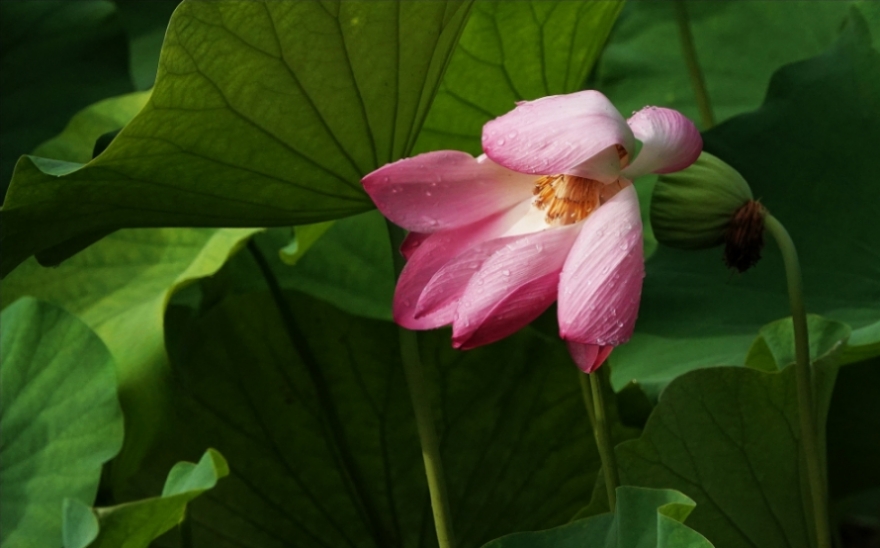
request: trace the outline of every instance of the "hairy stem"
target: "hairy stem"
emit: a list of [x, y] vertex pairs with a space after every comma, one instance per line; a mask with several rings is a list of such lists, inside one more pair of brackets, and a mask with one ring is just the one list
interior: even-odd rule
[[588, 375], [593, 402], [594, 432], [602, 464], [610, 511], [616, 511], [616, 489], [620, 483], [610, 426], [606, 410], [603, 392], [604, 376], [602, 368]]
[[695, 95], [696, 102], [700, 113], [703, 129], [707, 130], [715, 125], [714, 117], [703, 73], [700, 66], [689, 21], [687, 7], [684, 0], [675, 0], [675, 15], [683, 53]]
[[[445, 479], [432, 407], [429, 386], [421, 360], [416, 332], [399, 327], [400, 350], [408, 386], [415, 414], [435, 524], [437, 539], [440, 548], [454, 548], [455, 541]], [[398, 276], [403, 267], [404, 261], [398, 250], [405, 236], [404, 231], [389, 222], [388, 229], [392, 246], [391, 250], [396, 272]]]
[[826, 489], [821, 463], [815, 402], [812, 372], [810, 363], [808, 329], [803, 294], [801, 273], [797, 253], [792, 239], [781, 223], [768, 213], [765, 218], [765, 227], [776, 241], [781, 251], [785, 269], [795, 337], [796, 377], [801, 439], [807, 463], [807, 471], [816, 530], [818, 548], [831, 548], [830, 528], [826, 506]]

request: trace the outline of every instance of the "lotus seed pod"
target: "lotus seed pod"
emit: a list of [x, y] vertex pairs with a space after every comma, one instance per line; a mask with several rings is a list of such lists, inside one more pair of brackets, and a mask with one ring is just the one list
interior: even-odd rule
[[650, 212], [651, 221], [655, 236], [660, 243], [673, 247], [687, 249], [699, 249], [712, 247], [725, 243], [725, 235], [736, 212], [747, 202], [751, 201], [753, 196], [747, 182], [735, 169], [713, 155], [703, 152], [694, 164], [681, 171], [660, 176], [654, 189]]

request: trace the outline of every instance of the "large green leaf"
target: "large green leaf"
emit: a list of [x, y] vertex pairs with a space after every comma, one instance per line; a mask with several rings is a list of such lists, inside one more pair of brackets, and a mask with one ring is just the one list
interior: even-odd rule
[[[355, 318], [319, 301], [291, 293], [287, 304], [293, 313], [295, 347], [282, 326], [275, 304], [265, 292], [230, 297], [197, 322], [174, 361], [180, 382], [177, 422], [186, 427], [169, 460], [179, 460], [188, 443], [194, 452], [206, 444], [216, 447], [229, 459], [232, 475], [208, 497], [194, 502], [191, 511], [195, 544], [223, 547], [246, 541], [253, 546], [284, 546], [295, 541], [301, 546], [414, 546], [433, 543], [433, 525], [412, 409], [398, 355], [398, 328], [387, 322]], [[451, 350], [448, 332], [433, 332], [420, 337], [425, 366], [436, 382], [435, 403], [455, 526], [462, 546], [477, 546], [506, 532], [560, 525], [588, 501], [599, 463], [583, 406], [576, 371], [562, 343], [525, 332], [494, 346], [463, 353]]]
[[682, 524], [694, 507], [694, 502], [679, 492], [666, 489], [648, 489], [636, 487], [622, 486], [617, 489], [617, 505], [614, 513], [607, 513], [576, 521], [560, 527], [544, 531], [513, 534], [488, 543], [484, 548], [711, 548], [711, 544], [698, 533]]
[[574, 92], [580, 89], [599, 55], [623, 3], [614, 1], [571, 2], [534, 0], [514, 2], [477, 1], [470, 19], [460, 40], [416, 146], [417, 151], [455, 149], [481, 154], [480, 136], [483, 124], [493, 118], [511, 110], [517, 101], [534, 99], [544, 96]]
[[30, 299], [22, 299], [3, 311], [0, 345], [0, 481], [3, 487], [0, 491], [0, 542], [3, 546], [32, 547], [57, 546], [61, 543], [62, 501], [68, 497], [89, 505], [94, 501], [103, 464], [119, 451], [123, 440], [123, 419], [116, 393], [116, 377], [112, 357], [102, 342], [84, 323], [56, 306]]
[[147, 548], [151, 542], [162, 534], [183, 521], [188, 502], [217, 485], [218, 480], [230, 474], [228, 465], [222, 454], [210, 448], [196, 464], [185, 462], [177, 463], [170, 471], [162, 492], [162, 496], [105, 508], [92, 508], [75, 499], [65, 499], [64, 504], [64, 517], [63, 528], [64, 548]]
[[[834, 46], [821, 56], [780, 69], [773, 78], [764, 106], [755, 112], [732, 119], [705, 134], [705, 148], [740, 171], [765, 206], [786, 226], [797, 246], [803, 272], [807, 310], [852, 326], [853, 340], [869, 352], [880, 337], [877, 312], [880, 308], [880, 259], [874, 235], [880, 233], [880, 205], [871, 150], [880, 139], [880, 55], [871, 46], [871, 37], [855, 9]], [[754, 336], [762, 325], [789, 312], [783, 265], [775, 243], [768, 240], [761, 263], [741, 276], [724, 271], [720, 249], [684, 251], [661, 247], [648, 262], [639, 323], [632, 341], [615, 352], [614, 382], [618, 387], [635, 378], [655, 393], [676, 376], [694, 368], [723, 364], [742, 364]]]
[[[477, 1], [416, 145], [417, 152], [451, 147], [479, 154], [481, 126], [489, 119], [513, 109], [515, 101], [577, 90], [594, 63], [622, 4], [618, 2], [511, 2]], [[387, 230], [378, 214], [365, 215], [338, 222], [314, 244], [307, 255], [292, 269], [275, 268], [283, 285], [326, 300], [347, 311], [368, 317], [390, 319], [394, 278], [388, 248]], [[268, 234], [263, 249], [267, 255], [276, 255], [276, 249], [288, 242], [277, 239], [270, 245]], [[246, 264], [239, 280], [250, 270], [253, 278], [253, 266]], [[258, 280], [244, 285], [250, 289], [263, 284]]]
[[[684, 1], [689, 17], [695, 46], [717, 122], [760, 107], [773, 72], [783, 65], [818, 55], [832, 44], [852, 2], [800, 0], [784, 2], [718, 2]], [[675, 12], [678, 0], [629, 2], [623, 11], [597, 68], [593, 84], [609, 96], [622, 112], [636, 111], [646, 105], [666, 106], [681, 111], [697, 123], [701, 123], [690, 78], [683, 54]]]
[[469, 10], [470, 0], [410, 2], [341, 0], [334, 2], [207, 2], [192, 0], [181, 3], [171, 19], [152, 96], [144, 110], [118, 135], [104, 153], [86, 165], [59, 165], [24, 156], [20, 161], [4, 205], [2, 274], [36, 252], [52, 263], [108, 232], [123, 227], [187, 226], [261, 226], [303, 224], [349, 215], [372, 207], [358, 180], [367, 172], [409, 153]]
[[126, 38], [113, 2], [105, 0], [82, 0], [75, 2], [60, 0], [35, 0], [26, 2], [1, 2], [0, 7], [0, 70], [4, 81], [0, 95], [0, 118], [3, 122], [0, 131], [0, 195], [5, 194], [18, 155], [31, 152], [36, 145], [57, 133], [77, 110], [98, 100], [133, 90], [128, 75]]
[[158, 419], [166, 402], [165, 382], [168, 372], [163, 329], [163, 317], [168, 300], [174, 292], [196, 279], [214, 274], [254, 231], [245, 229], [155, 229], [151, 230], [123, 230], [115, 233], [54, 269], [42, 268], [31, 258], [3, 281], [0, 302], [4, 307], [21, 296], [30, 295], [56, 304], [75, 314], [98, 334], [110, 350], [115, 360], [119, 378], [120, 397], [126, 412], [126, 448], [114, 471], [124, 476], [134, 467], [161, 424]]
[[[799, 444], [800, 436], [794, 366], [773, 374], [746, 368], [729, 367], [696, 370], [677, 378], [666, 388], [640, 439], [623, 443], [616, 448], [624, 484], [677, 489], [694, 499], [698, 505], [687, 523], [718, 546], [768, 548], [813, 545], [813, 519], [804, 475], [806, 467]], [[827, 383], [822, 391], [829, 392]]]

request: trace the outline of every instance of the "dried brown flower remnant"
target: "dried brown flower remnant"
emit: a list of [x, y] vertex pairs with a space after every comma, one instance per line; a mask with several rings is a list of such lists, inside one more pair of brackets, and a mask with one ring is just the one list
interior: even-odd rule
[[757, 200], [749, 200], [736, 210], [727, 227], [724, 238], [725, 242], [724, 262], [730, 268], [742, 273], [746, 271], [760, 261], [763, 244], [764, 218], [767, 210]]

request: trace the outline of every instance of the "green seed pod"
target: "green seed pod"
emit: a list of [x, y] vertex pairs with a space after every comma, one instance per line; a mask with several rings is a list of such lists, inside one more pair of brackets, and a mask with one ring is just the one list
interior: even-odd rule
[[713, 155], [703, 152], [694, 164], [684, 170], [660, 176], [653, 192], [650, 214], [654, 234], [660, 243], [673, 247], [687, 249], [699, 249], [717, 246], [725, 242], [725, 235], [736, 212], [747, 202], [751, 201], [753, 196], [747, 182], [735, 169]]

